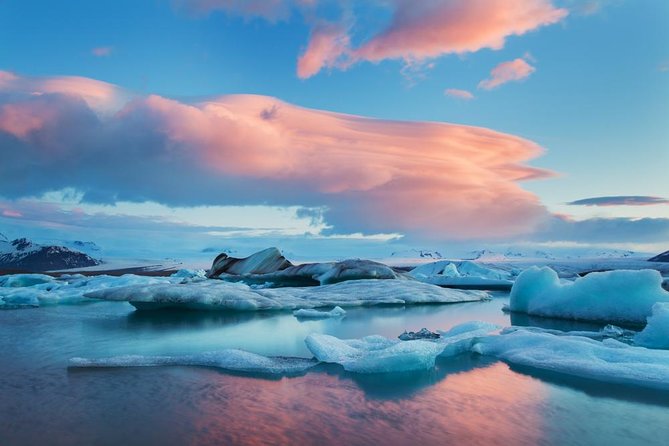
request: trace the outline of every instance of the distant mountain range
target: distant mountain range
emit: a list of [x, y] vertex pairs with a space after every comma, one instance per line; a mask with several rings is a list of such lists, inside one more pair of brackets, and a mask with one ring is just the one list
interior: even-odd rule
[[666, 251], [662, 253], [649, 259], [648, 260], [648, 261], [653, 262], [669, 262], [669, 251]]
[[403, 258], [420, 258], [433, 259], [437, 260], [443, 258], [442, 254], [438, 251], [429, 250], [413, 249], [408, 249], [408, 250], [392, 252], [390, 257]]
[[[10, 241], [4, 235], [0, 234], [0, 268], [10, 270], [35, 271], [45, 271], [86, 267], [98, 265], [102, 262], [84, 253], [64, 246], [54, 245], [43, 245], [35, 243], [25, 238], [21, 238]], [[80, 243], [83, 249], [93, 250], [89, 242], [74, 242], [75, 247]]]

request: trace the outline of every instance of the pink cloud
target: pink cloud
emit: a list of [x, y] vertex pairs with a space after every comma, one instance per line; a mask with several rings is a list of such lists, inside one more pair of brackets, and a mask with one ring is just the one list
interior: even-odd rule
[[457, 89], [451, 88], [444, 90], [444, 94], [448, 96], [460, 99], [466, 100], [470, 100], [474, 98], [474, 95], [470, 92], [466, 90]]
[[[487, 48], [495, 50], [502, 49], [508, 36], [521, 35], [541, 27], [559, 22], [569, 13], [566, 9], [554, 7], [551, 0], [456, 0], [415, 2], [411, 0], [395, 0], [385, 3], [394, 7], [390, 24], [386, 29], [370, 38], [358, 48], [345, 50], [340, 48], [352, 61], [365, 61], [377, 62], [387, 59], [402, 59], [408, 64], [448, 54], [461, 54], [478, 51]], [[319, 72], [315, 64], [308, 73]]]
[[113, 51], [113, 47], [109, 46], [104, 46], [106, 47], [98, 47], [94, 48], [91, 50], [91, 54], [97, 57], [107, 57], [111, 55]]
[[514, 60], [501, 63], [491, 70], [490, 78], [484, 80], [479, 83], [477, 87], [488, 90], [496, 88], [506, 83], [513, 81], [520, 81], [531, 75], [536, 69], [523, 59], [521, 57]]
[[6, 217], [15, 218], [19, 218], [24, 217], [22, 213], [16, 210], [10, 209], [3, 209], [2, 211], [2, 215]]
[[348, 51], [349, 43], [349, 38], [345, 30], [339, 25], [327, 23], [322, 23], [313, 28], [307, 48], [298, 60], [297, 71], [298, 77], [304, 79], [314, 75], [324, 68], [331, 68], [337, 66], [344, 66], [345, 63], [343, 59]]
[[[7, 198], [27, 197], [69, 187], [84, 193], [85, 200], [98, 202], [131, 201], [154, 201], [170, 205], [254, 204], [323, 206], [325, 220], [339, 232], [389, 233], [401, 232], [425, 238], [447, 239], [505, 236], [527, 232], [548, 215], [538, 198], [518, 185], [521, 180], [549, 177], [551, 173], [525, 165], [526, 161], [543, 153], [541, 148], [529, 140], [484, 128], [444, 123], [390, 121], [299, 107], [268, 96], [230, 95], [194, 103], [182, 102], [157, 96], [140, 97], [121, 92], [107, 99], [113, 105], [122, 98], [131, 98], [114, 114], [99, 113], [96, 106], [108, 111], [110, 104], [82, 100], [74, 87], [77, 77], [62, 84], [64, 90], [35, 96], [19, 88], [36, 84], [59, 85], [45, 79], [13, 83], [17, 87], [2, 106], [22, 109], [25, 116], [40, 115], [41, 110], [53, 110], [56, 114], [44, 117], [24, 138], [12, 139], [17, 133], [0, 130], [0, 142], [10, 150], [0, 166], [0, 189]], [[82, 81], [82, 86], [90, 85], [90, 80]]]

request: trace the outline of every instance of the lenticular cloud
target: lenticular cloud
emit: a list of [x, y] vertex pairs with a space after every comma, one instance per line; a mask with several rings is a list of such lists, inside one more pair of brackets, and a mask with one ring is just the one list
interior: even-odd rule
[[73, 188], [83, 193], [86, 201], [102, 203], [151, 200], [170, 205], [262, 204], [324, 206], [326, 219], [337, 231], [400, 232], [439, 238], [457, 238], [513, 235], [529, 230], [548, 214], [534, 195], [518, 187], [517, 181], [545, 177], [550, 173], [522, 164], [541, 153], [541, 148], [529, 140], [483, 128], [443, 123], [390, 121], [303, 108], [270, 97], [251, 95], [229, 95], [198, 102], [182, 102], [154, 95], [138, 96], [112, 85], [85, 78], [28, 78], [0, 72], [0, 145], [4, 162], [0, 166], [0, 191], [7, 198], [34, 196], [51, 190]]

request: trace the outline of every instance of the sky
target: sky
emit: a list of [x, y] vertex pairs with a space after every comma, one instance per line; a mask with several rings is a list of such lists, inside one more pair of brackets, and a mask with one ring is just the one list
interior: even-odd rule
[[224, 249], [244, 254], [273, 244], [298, 257], [388, 256], [392, 252], [415, 248], [449, 251], [507, 246], [556, 247], [606, 247], [654, 252], [669, 249], [669, 3], [662, 0], [397, 0], [163, 0], [69, 1], [1, 0], [0, 17], [0, 232], [11, 238], [27, 236], [39, 241], [84, 239], [98, 243], [109, 256], [187, 257]]

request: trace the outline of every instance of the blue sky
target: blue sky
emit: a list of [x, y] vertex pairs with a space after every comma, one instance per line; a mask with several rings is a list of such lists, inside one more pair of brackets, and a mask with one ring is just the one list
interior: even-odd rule
[[[277, 2], [289, 8], [291, 13], [269, 17], [224, 0], [208, 2], [217, 6], [206, 10], [198, 9], [205, 2], [135, 1], [64, 1], [6, 0], [0, 3], [0, 70], [35, 79], [76, 76], [107, 82], [140, 96], [153, 94], [187, 103], [216, 96], [242, 93], [272, 96], [300, 107], [392, 120], [431, 121], [482, 127], [527, 139], [546, 149], [545, 153], [524, 163], [554, 172], [553, 177], [518, 183], [522, 189], [536, 195], [549, 212], [580, 220], [592, 218], [626, 219], [653, 218], [669, 221], [669, 207], [664, 203], [652, 205], [578, 206], [565, 204], [583, 198], [615, 196], [669, 197], [669, 125], [669, 3], [660, 0], [576, 1], [513, 0], [517, 3], [540, 3], [569, 13], [554, 23], [537, 25], [521, 35], [506, 35], [502, 49], [483, 48], [457, 53], [447, 51], [417, 60], [383, 58], [379, 61], [336, 62], [305, 79], [297, 76], [296, 65], [323, 21], [344, 26], [355, 49], [384, 31], [402, 13], [400, 0], [395, 11], [372, 1], [348, 7], [346, 2], [326, 1], [306, 12], [300, 2]], [[297, 217], [294, 208], [281, 209], [286, 200], [266, 203], [275, 207], [248, 209], [239, 207], [223, 212], [222, 205], [247, 203], [210, 202], [211, 208], [188, 209], [167, 200], [158, 206], [154, 197], [134, 205], [119, 199], [116, 207], [83, 201], [81, 195], [50, 191], [50, 195], [3, 193], [11, 187], [0, 185], [6, 209], [25, 206], [25, 201], [60, 203], [61, 207], [102, 215], [164, 216], [190, 225], [213, 226], [212, 220], [221, 218], [218, 227], [265, 227], [269, 218], [296, 238], [302, 230], [320, 233], [330, 222]], [[524, 79], [507, 81], [491, 91], [476, 87], [500, 64], [520, 58], [534, 69]], [[5, 215], [0, 221], [0, 230], [16, 235], [23, 230], [38, 238], [50, 238], [54, 230], [37, 217], [29, 222]], [[422, 242], [420, 236], [403, 227], [379, 232], [406, 235], [407, 246]], [[444, 95], [446, 89], [466, 90], [475, 97], [469, 100]], [[659, 247], [669, 242], [669, 229], [644, 246]], [[530, 231], [526, 237], [510, 236], [508, 243], [535, 241]], [[632, 230], [629, 237], [620, 233], [620, 243], [635, 244]], [[466, 239], [472, 246], [489, 241], [479, 236]], [[58, 236], [67, 237], [67, 222], [61, 222]], [[321, 204], [311, 197], [302, 204], [312, 208]], [[203, 235], [200, 244], [218, 245]], [[543, 241], [562, 241], [558, 233]], [[451, 237], [445, 237], [436, 244], [447, 245]], [[455, 4], [455, 0], [432, 3]], [[373, 234], [370, 227], [359, 232]], [[258, 246], [264, 242], [256, 233]], [[1, 151], [15, 150], [6, 145]]]

